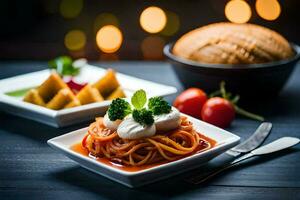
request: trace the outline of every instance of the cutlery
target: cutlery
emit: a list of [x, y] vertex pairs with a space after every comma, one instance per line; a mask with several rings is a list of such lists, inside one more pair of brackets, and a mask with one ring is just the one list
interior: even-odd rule
[[268, 144], [251, 151], [251, 152], [242, 156], [238, 158], [232, 162], [224, 166], [220, 169], [214, 172], [203, 178], [203, 176], [198, 176], [192, 178], [188, 181], [195, 184], [199, 184], [204, 182], [209, 179], [210, 179], [220, 173], [232, 167], [245, 160], [255, 156], [260, 156], [273, 153], [281, 150], [289, 148], [299, 143], [300, 139], [299, 138], [291, 137], [283, 137], [281, 138], [276, 140]]
[[233, 154], [232, 152], [246, 153], [251, 151], [252, 150], [253, 150], [262, 144], [265, 140], [269, 134], [272, 128], [272, 124], [268, 122], [265, 122], [261, 124], [254, 133], [253, 135], [243, 142], [229, 150], [225, 153], [232, 154]]
[[[203, 178], [212, 174], [220, 169], [224, 166], [230, 163], [240, 156], [253, 150], [262, 144], [265, 140], [269, 134], [272, 128], [272, 124], [268, 122], [265, 122], [260, 125], [252, 135], [248, 139], [236, 146], [227, 151], [223, 154], [214, 159], [213, 161], [205, 171], [205, 172], [200, 175], [197, 176], [198, 179], [201, 179], [201, 175]], [[189, 177], [185, 179], [188, 181], [191, 179]]]

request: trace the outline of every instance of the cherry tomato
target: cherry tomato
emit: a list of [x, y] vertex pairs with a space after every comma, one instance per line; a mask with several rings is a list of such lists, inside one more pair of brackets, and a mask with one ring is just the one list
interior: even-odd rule
[[201, 110], [204, 104], [207, 100], [207, 96], [205, 92], [203, 90], [196, 88], [189, 88], [180, 94], [175, 100], [173, 104], [180, 112], [190, 115], [196, 118], [201, 118]]
[[202, 119], [202, 120], [219, 127], [224, 128], [230, 125], [230, 124], [233, 120], [235, 116], [235, 110], [231, 102], [223, 98], [219, 97], [214, 97], [207, 100], [202, 109], [201, 115]]

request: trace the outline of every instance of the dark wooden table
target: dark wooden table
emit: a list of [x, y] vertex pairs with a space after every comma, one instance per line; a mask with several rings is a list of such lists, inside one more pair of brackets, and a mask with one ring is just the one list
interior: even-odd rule
[[[218, 177], [202, 185], [192, 185], [183, 181], [182, 178], [190, 174], [185, 174], [136, 189], [131, 189], [88, 171], [80, 167], [73, 161], [53, 150], [45, 142], [51, 138], [87, 125], [83, 124], [61, 129], [54, 128], [32, 121], [0, 112], [0, 199], [107, 199], [220, 199], [300, 199], [300, 161], [299, 146], [272, 155], [250, 160], [230, 170]], [[265, 115], [274, 125], [272, 133], [266, 142], [269, 142], [282, 136], [293, 136], [300, 137], [300, 66], [298, 66], [285, 88], [278, 98], [266, 103], [256, 105], [257, 111]], [[118, 62], [114, 63], [93, 63], [105, 67], [112, 67], [123, 73], [150, 80], [175, 86], [180, 92], [182, 88], [170, 66], [163, 62]], [[0, 62], [0, 79], [38, 70], [44, 69], [46, 62]], [[229, 130], [245, 139], [254, 131], [260, 123], [242, 118], [237, 118], [228, 130]], [[167, 98], [171, 103], [176, 95]]]

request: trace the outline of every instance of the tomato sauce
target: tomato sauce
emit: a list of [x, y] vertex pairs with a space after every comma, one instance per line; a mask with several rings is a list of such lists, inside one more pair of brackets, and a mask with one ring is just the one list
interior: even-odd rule
[[[71, 150], [72, 150], [82, 155], [90, 157], [102, 163], [115, 168], [130, 172], [134, 172], [143, 170], [147, 169], [163, 164], [170, 162], [173, 162], [171, 161], [165, 161], [153, 164], [148, 164], [140, 166], [128, 166], [113, 162], [107, 158], [103, 157], [96, 157], [92, 155], [89, 154], [88, 150], [83, 147], [81, 142], [71, 146]], [[210, 148], [216, 146], [216, 141], [201, 134], [200, 133], [200, 138], [203, 138], [202, 143], [200, 143], [199, 147], [195, 153], [191, 154], [192, 155], [200, 152], [204, 149], [207, 148], [207, 142], [211, 144]]]

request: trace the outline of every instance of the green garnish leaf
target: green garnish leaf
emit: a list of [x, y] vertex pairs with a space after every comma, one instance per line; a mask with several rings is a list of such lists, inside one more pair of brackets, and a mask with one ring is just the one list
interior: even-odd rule
[[152, 97], [151, 99], [150, 97], [148, 104], [148, 108], [152, 111], [154, 115], [158, 115], [170, 113], [171, 111], [171, 107], [167, 101], [166, 101], [161, 97]]
[[129, 114], [132, 112], [131, 107], [129, 103], [123, 99], [119, 98], [113, 100], [108, 110], [108, 116], [111, 121], [114, 121], [119, 119], [122, 120]]
[[14, 97], [24, 97], [29, 90], [34, 88], [26, 88], [24, 89], [17, 90], [13, 91], [7, 92], [4, 94]]
[[131, 99], [131, 102], [133, 106], [137, 109], [138, 109], [138, 110], [143, 108], [147, 101], [146, 93], [145, 91], [141, 89], [142, 90], [137, 90], [133, 95]]
[[154, 123], [154, 119], [152, 111], [148, 110], [147, 110], [144, 108], [139, 110], [135, 109], [133, 110], [132, 115], [133, 119], [140, 124], [145, 126], [146, 125], [152, 125]]
[[75, 76], [79, 74], [80, 70], [80, 68], [74, 67], [73, 64], [73, 60], [68, 56], [61, 56], [49, 61], [48, 64], [50, 69], [55, 69], [59, 75], [63, 76], [67, 75], [71, 76]]

